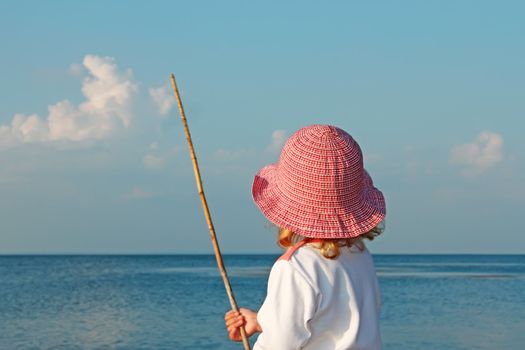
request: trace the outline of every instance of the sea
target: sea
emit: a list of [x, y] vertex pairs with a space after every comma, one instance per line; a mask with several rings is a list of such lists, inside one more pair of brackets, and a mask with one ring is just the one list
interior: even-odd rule
[[[223, 318], [229, 304], [213, 255], [118, 255], [32, 256], [0, 256], [0, 349], [243, 349], [242, 344], [229, 341], [226, 333]], [[525, 349], [525, 255], [374, 255], [382, 296], [381, 331], [385, 350], [444, 349]], [[226, 255], [224, 259], [239, 306], [257, 309], [264, 299], [268, 274], [277, 255]]]

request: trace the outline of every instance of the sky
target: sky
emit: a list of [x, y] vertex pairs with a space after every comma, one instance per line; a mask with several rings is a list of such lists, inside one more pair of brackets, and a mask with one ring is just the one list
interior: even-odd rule
[[109, 253], [123, 254], [208, 253], [213, 252], [202, 212], [180, 118], [169, 87], [169, 73], [176, 73], [200, 165], [206, 194], [223, 253], [278, 253], [275, 231], [253, 203], [250, 192], [254, 174], [265, 164], [276, 162], [285, 139], [300, 127], [312, 124], [332, 124], [347, 130], [361, 145], [367, 170], [387, 199], [386, 232], [368, 246], [373, 253], [525, 253], [525, 231], [521, 221], [525, 202], [525, 173], [523, 132], [525, 128], [525, 29], [523, 1], [465, 1], [325, 2], [291, 1], [244, 2], [120, 1], [4, 1], [0, 2], [0, 254]]

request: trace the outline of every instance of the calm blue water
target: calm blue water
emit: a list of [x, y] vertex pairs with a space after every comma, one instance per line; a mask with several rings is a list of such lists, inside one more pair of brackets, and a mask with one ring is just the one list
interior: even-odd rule
[[[0, 256], [0, 349], [211, 349], [242, 349], [240, 345], [229, 342], [224, 331], [223, 314], [228, 308], [228, 301], [213, 256]], [[374, 257], [380, 280], [383, 301], [381, 325], [385, 349], [525, 349], [525, 256], [449, 256], [379, 255]], [[239, 305], [257, 309], [264, 297], [267, 276], [276, 256], [256, 256], [237, 255], [224, 257]]]

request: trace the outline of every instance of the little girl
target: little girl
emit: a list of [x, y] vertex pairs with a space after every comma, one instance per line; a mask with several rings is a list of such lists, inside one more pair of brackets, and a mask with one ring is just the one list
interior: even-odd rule
[[273, 266], [270, 273], [266, 299], [258, 312], [242, 308], [239, 314], [231, 311], [224, 315], [229, 336], [233, 341], [240, 341], [239, 327], [244, 326], [248, 335], [260, 332], [253, 350], [310, 349], [322, 350], [341, 349], [382, 349], [379, 329], [380, 293], [372, 257], [364, 245], [363, 238], [372, 239], [381, 232], [380, 226], [385, 216], [385, 202], [382, 193], [373, 186], [373, 182], [364, 168], [360, 147], [350, 135], [337, 127], [325, 125], [312, 125], [299, 130], [288, 139], [283, 149], [278, 163], [266, 166], [255, 177], [252, 193], [257, 206], [270, 221], [279, 227], [279, 244], [288, 249]]

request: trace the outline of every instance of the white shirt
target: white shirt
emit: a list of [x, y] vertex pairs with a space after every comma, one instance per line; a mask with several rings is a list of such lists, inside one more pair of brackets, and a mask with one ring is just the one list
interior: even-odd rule
[[342, 247], [340, 256], [334, 260], [324, 258], [317, 249], [309, 245], [305, 245], [296, 251], [289, 260], [278, 260], [273, 266], [269, 276], [267, 296], [257, 315], [258, 321], [263, 331], [255, 343], [254, 350], [294, 350], [298, 349], [333, 350], [353, 349], [368, 350], [382, 349], [379, 327], [380, 301], [380, 293], [372, 257], [366, 248], [362, 251], [355, 247]]

